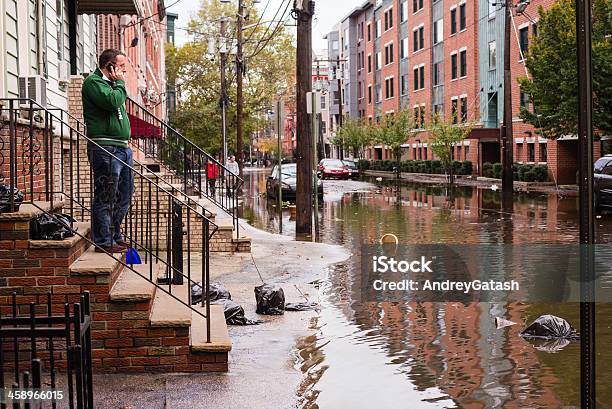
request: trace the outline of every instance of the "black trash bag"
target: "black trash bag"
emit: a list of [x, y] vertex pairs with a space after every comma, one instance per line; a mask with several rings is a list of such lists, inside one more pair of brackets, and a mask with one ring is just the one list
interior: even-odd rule
[[70, 226], [76, 220], [69, 215], [61, 214], [55, 214], [53, 215], [43, 214], [30, 222], [30, 237], [34, 240], [61, 240], [74, 236], [76, 230]]
[[556, 339], [565, 339], [576, 340], [580, 338], [576, 330], [565, 320], [559, 317], [552, 315], [542, 315], [526, 328], [518, 334], [525, 338]]
[[228, 325], [256, 325], [260, 323], [260, 321], [252, 320], [246, 318], [244, 310], [241, 306], [234, 301], [230, 299], [219, 299], [214, 302], [211, 302], [211, 304], [219, 305], [223, 305], [224, 311], [225, 320]]
[[[13, 212], [17, 212], [24, 198], [23, 192], [17, 189], [18, 188], [13, 188], [13, 192], [11, 193], [10, 185], [0, 185], [0, 213]], [[11, 194], [14, 199], [14, 208], [11, 208]]]
[[[211, 303], [218, 300], [223, 299], [231, 299], [231, 294], [222, 284], [218, 283], [211, 283], [209, 287], [209, 295]], [[202, 286], [199, 282], [191, 285], [191, 292], [192, 296], [191, 299], [192, 305], [194, 305], [202, 302], [202, 298], [203, 292]]]
[[283, 289], [277, 286], [266, 284], [255, 287], [255, 294], [257, 307], [256, 311], [258, 314], [269, 315], [283, 315], [285, 308], [285, 298]]
[[308, 301], [306, 302], [290, 303], [286, 303], [285, 306], [285, 311], [308, 311], [312, 310], [319, 311], [320, 307], [318, 303]]

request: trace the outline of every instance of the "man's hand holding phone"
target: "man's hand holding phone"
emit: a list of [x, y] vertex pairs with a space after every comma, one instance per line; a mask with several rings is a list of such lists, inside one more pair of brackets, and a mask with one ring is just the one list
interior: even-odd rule
[[119, 70], [117, 70], [115, 66], [113, 64], [109, 64], [108, 67], [109, 75], [109, 79], [112, 81], [116, 81], [120, 80], [125, 81], [125, 75], [123, 71]]

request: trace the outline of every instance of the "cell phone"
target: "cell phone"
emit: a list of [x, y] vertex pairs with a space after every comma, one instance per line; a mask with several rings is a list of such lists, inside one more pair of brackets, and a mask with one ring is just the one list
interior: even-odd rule
[[[108, 66], [107, 64], [106, 69], [112, 72], [113, 71], [117, 68], [116, 67], [113, 63], [108, 63]], [[112, 71], [111, 69], [112, 67]]]

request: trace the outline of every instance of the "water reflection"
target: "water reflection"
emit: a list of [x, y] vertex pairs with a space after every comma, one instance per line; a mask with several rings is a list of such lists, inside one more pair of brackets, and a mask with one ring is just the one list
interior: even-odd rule
[[[371, 190], [362, 185], [359, 192], [342, 192], [342, 182], [325, 183], [326, 193], [320, 216], [320, 241], [341, 244], [353, 251], [352, 259], [328, 270], [320, 285], [322, 311], [313, 323], [314, 335], [301, 340], [297, 346], [298, 367], [304, 372], [304, 379], [298, 391], [304, 408], [549, 408], [579, 406], [579, 343], [571, 343], [553, 353], [539, 349], [517, 335], [523, 326], [544, 313], [559, 315], [579, 327], [579, 306], [571, 303], [558, 304], [515, 302], [482, 303], [438, 302], [359, 302], [361, 286], [357, 260], [362, 243], [375, 243], [385, 232], [397, 235], [401, 243], [576, 243], [578, 239], [577, 198], [549, 194], [521, 194], [514, 198], [510, 211], [503, 205], [501, 192], [467, 187], [450, 190], [445, 187], [403, 184], [399, 187], [371, 180], [377, 186]], [[608, 384], [612, 376], [612, 350], [607, 346], [612, 340], [612, 309], [610, 304], [597, 304], [598, 407], [606, 408], [612, 400], [612, 389]], [[258, 193], [265, 190], [265, 173], [252, 173], [244, 212], [252, 225], [276, 232], [279, 224], [276, 212]], [[612, 216], [605, 215], [596, 221], [597, 243], [612, 243]], [[294, 236], [294, 224], [287, 209], [283, 214], [283, 234]], [[499, 316], [521, 324], [497, 330], [493, 318]], [[554, 268], [555, 259], [551, 259], [548, 268]]]

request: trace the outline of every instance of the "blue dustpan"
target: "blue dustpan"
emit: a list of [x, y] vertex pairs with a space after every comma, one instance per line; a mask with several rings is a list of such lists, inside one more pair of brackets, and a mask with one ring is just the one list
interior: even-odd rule
[[134, 264], [142, 264], [142, 261], [140, 256], [137, 251], [133, 248], [129, 248], [126, 253], [126, 263], [131, 265]]

